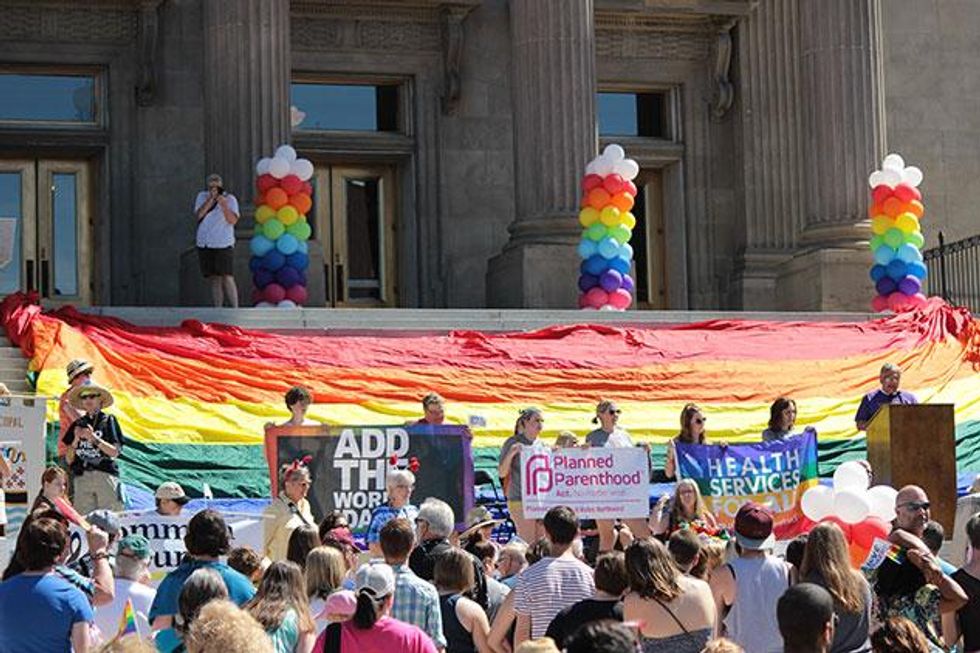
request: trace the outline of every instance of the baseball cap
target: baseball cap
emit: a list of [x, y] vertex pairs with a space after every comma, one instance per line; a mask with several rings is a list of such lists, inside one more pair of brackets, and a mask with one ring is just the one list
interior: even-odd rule
[[118, 555], [126, 555], [127, 550], [134, 557], [141, 560], [145, 560], [149, 559], [151, 555], [149, 541], [144, 536], [133, 534], [125, 537], [120, 540], [117, 547]]
[[357, 545], [349, 529], [342, 527], [337, 527], [327, 532], [322, 539], [324, 544], [327, 544], [332, 541], [344, 545], [358, 551]]
[[114, 512], [104, 509], [98, 509], [90, 512], [86, 515], [86, 520], [90, 523], [111, 536], [115, 536], [119, 534], [121, 527], [119, 519]]
[[395, 591], [395, 579], [394, 574], [390, 566], [382, 562], [373, 562], [362, 565], [355, 574], [355, 591], [359, 593], [364, 592], [375, 599], [380, 599], [388, 596]]
[[172, 500], [179, 504], [184, 505], [190, 500], [186, 495], [182, 487], [178, 483], [169, 481], [160, 485], [155, 492], [155, 498]]
[[773, 517], [771, 512], [764, 506], [755, 502], [747, 502], [741, 506], [736, 515], [734, 524], [735, 528], [736, 541], [743, 549], [756, 550], [771, 549], [775, 543], [775, 537], [773, 531]]

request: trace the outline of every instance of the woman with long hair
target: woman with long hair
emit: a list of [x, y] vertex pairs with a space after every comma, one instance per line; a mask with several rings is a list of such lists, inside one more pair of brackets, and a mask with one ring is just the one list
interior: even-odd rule
[[706, 444], [706, 434], [705, 425], [706, 419], [701, 410], [696, 404], [688, 403], [683, 408], [680, 415], [680, 432], [667, 444], [664, 474], [667, 479], [672, 480], [676, 477], [676, 454], [675, 447], [676, 443], [695, 444]]
[[770, 418], [768, 423], [768, 427], [762, 434], [763, 441], [781, 440], [791, 434], [794, 427], [797, 414], [796, 404], [794, 400], [786, 397], [779, 397], [771, 404], [770, 411]]
[[716, 612], [711, 590], [706, 582], [680, 573], [666, 547], [657, 539], [636, 540], [626, 551], [625, 556], [630, 589], [624, 601], [624, 622], [640, 622], [639, 635], [643, 653], [699, 653], [712, 636]]
[[890, 617], [883, 622], [870, 638], [873, 653], [931, 653], [930, 645], [924, 634], [908, 619], [901, 617]]
[[321, 541], [317, 527], [311, 524], [307, 525], [305, 524], [294, 529], [289, 537], [287, 548], [286, 559], [298, 565], [304, 572], [308, 554], [315, 548], [321, 545]]
[[434, 583], [439, 593], [443, 630], [447, 642], [446, 653], [472, 653], [489, 650], [488, 639], [490, 627], [487, 615], [477, 603], [464, 595], [474, 587], [474, 574], [471, 556], [461, 549], [451, 549], [437, 559], [434, 571]]
[[278, 561], [272, 563], [266, 571], [258, 587], [256, 595], [242, 607], [256, 619], [269, 635], [273, 642], [276, 653], [311, 653], [316, 637], [315, 625], [311, 617], [303, 574], [299, 566], [289, 561]]
[[663, 538], [668, 538], [674, 532], [682, 528], [690, 527], [709, 535], [717, 534], [718, 526], [716, 518], [706, 505], [696, 482], [691, 479], [683, 479], [676, 484], [674, 493], [668, 504], [668, 495], [663, 495], [656, 505], [653, 512], [654, 523], [652, 529], [654, 535]]
[[522, 504], [522, 478], [520, 460], [522, 448], [534, 446], [542, 430], [544, 421], [543, 414], [538, 408], [528, 407], [521, 411], [515, 423], [514, 433], [502, 444], [498, 467], [498, 475], [505, 486], [509, 513], [514, 523], [519, 537], [526, 542], [532, 542], [539, 537], [540, 525], [537, 520], [525, 519]]
[[306, 563], [306, 591], [308, 597], [311, 617], [316, 621], [317, 635], [327, 626], [327, 621], [317, 619], [323, 612], [328, 597], [333, 593], [341, 589], [346, 573], [346, 564], [343, 554], [335, 547], [319, 546], [309, 552]]
[[843, 532], [835, 523], [820, 523], [809, 532], [800, 570], [800, 579], [822, 586], [830, 593], [834, 600], [834, 611], [838, 618], [830, 653], [866, 653], [870, 648], [869, 634], [871, 614], [871, 590], [863, 575], [851, 567], [847, 545]]
[[57, 498], [65, 498], [67, 494], [69, 480], [68, 475], [62, 468], [55, 466], [48, 466], [42, 474], [42, 489], [35, 499], [28, 512], [31, 513], [40, 508], [49, 509], [58, 509], [54, 502]]

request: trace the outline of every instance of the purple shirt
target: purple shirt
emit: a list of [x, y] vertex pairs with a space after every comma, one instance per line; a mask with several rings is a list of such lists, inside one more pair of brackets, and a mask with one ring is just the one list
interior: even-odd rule
[[859, 407], [855, 416], [855, 422], [867, 422], [871, 420], [877, 412], [880, 406], [888, 404], [907, 405], [919, 404], [917, 398], [912, 394], [908, 392], [900, 390], [891, 395], [885, 394], [880, 388], [865, 395], [862, 399]]

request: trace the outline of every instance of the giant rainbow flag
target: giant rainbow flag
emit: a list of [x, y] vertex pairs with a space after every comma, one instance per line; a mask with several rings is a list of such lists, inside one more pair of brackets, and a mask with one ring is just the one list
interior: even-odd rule
[[[0, 315], [8, 334], [30, 360], [39, 394], [57, 396], [66, 388], [65, 365], [71, 358], [86, 358], [96, 365], [95, 379], [114, 390], [116, 414], [129, 441], [122, 460], [123, 480], [152, 488], [165, 479], [179, 481], [192, 491], [207, 482], [218, 496], [269, 496], [268, 476], [262, 449], [264, 424], [287, 418], [282, 396], [291, 385], [302, 384], [314, 393], [310, 418], [330, 424], [395, 424], [419, 417], [419, 398], [433, 389], [446, 397], [448, 420], [461, 423], [480, 415], [487, 426], [474, 429], [476, 466], [492, 470], [501, 441], [511, 433], [519, 408], [534, 404], [544, 409], [546, 438], [566, 429], [582, 434], [589, 430], [598, 398], [615, 398], [623, 410], [621, 423], [638, 440], [652, 443], [656, 464], [668, 439], [677, 433], [681, 406], [696, 401], [706, 414], [709, 437], [735, 443], [755, 440], [766, 426], [770, 401], [781, 394], [795, 398], [799, 408], [798, 427], [813, 425], [818, 431], [821, 469], [825, 474], [842, 461], [864, 454], [864, 437], [855, 430], [853, 417], [862, 394], [876, 387], [880, 365], [892, 361], [904, 369], [903, 385], [925, 402], [955, 403], [959, 470], [980, 470], [980, 321], [935, 299], [923, 310], [864, 322], [778, 322], [719, 320], [676, 326], [624, 327], [582, 324], [518, 333], [453, 332], [442, 335], [342, 335], [266, 332], [189, 320], [176, 327], [144, 327], [85, 314], [70, 307], [47, 313], [23, 295], [11, 295], [0, 306]], [[48, 419], [58, 418], [52, 401]]]

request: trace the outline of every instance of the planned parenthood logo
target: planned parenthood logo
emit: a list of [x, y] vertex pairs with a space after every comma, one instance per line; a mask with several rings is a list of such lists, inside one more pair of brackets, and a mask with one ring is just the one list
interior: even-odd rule
[[528, 496], [532, 496], [549, 492], [553, 488], [554, 484], [553, 474], [551, 460], [551, 456], [546, 453], [539, 453], [531, 456], [526, 460], [523, 477], [525, 486], [524, 491]]

